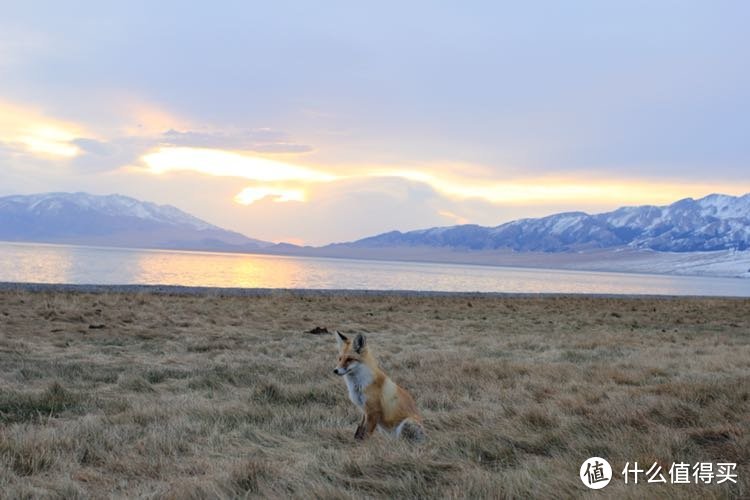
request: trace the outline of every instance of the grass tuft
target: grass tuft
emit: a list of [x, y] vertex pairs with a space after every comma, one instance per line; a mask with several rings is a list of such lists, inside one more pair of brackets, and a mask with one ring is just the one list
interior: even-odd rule
[[79, 394], [65, 389], [59, 382], [52, 382], [42, 393], [9, 391], [0, 393], [0, 422], [5, 423], [40, 421], [42, 419], [57, 416], [66, 411], [83, 411], [82, 403], [83, 399]]

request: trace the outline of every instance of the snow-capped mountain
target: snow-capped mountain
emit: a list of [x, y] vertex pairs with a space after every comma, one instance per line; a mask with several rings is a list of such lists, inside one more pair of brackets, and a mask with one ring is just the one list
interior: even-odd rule
[[732, 250], [746, 250], [750, 248], [750, 193], [740, 197], [713, 194], [697, 200], [687, 198], [666, 206], [623, 207], [611, 212], [594, 215], [579, 212], [563, 213], [541, 218], [516, 220], [496, 227], [469, 225], [434, 228], [403, 233], [395, 231], [335, 246], [354, 248], [414, 247], [440, 247], [461, 250], [483, 250], [510, 249], [515, 251], [562, 252], [622, 247], [677, 252]]
[[84, 193], [45, 193], [30, 195], [19, 195], [0, 197], [0, 240], [11, 241], [23, 241], [159, 248], [212, 250], [248, 250], [262, 248], [271, 244], [220, 228], [169, 205], [159, 205], [120, 195], [101, 196]]

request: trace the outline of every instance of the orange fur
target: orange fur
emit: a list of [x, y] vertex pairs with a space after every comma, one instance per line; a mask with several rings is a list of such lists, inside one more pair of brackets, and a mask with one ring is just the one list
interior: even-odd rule
[[363, 412], [363, 418], [355, 434], [355, 438], [362, 439], [368, 436], [378, 427], [386, 432], [398, 435], [402, 429], [401, 425], [408, 420], [417, 426], [419, 437], [423, 436], [422, 421], [412, 397], [407, 391], [393, 382], [382, 370], [368, 347], [363, 336], [359, 335], [352, 341], [336, 331], [340, 349], [337, 367], [334, 372], [345, 377], [349, 391], [350, 398]]

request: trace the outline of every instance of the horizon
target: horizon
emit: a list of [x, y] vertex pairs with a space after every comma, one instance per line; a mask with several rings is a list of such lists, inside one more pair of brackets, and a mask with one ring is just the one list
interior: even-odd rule
[[699, 199], [714, 192], [738, 196], [750, 192], [750, 148], [743, 134], [750, 111], [749, 34], [741, 21], [750, 11], [748, 4], [706, 5], [699, 2], [606, 4], [585, 1], [573, 8], [547, 1], [543, 16], [531, 5], [478, 4], [472, 9], [416, 3], [406, 6], [387, 3], [371, 8], [332, 2], [319, 5], [218, 5], [176, 9], [170, 1], [149, 7], [151, 15], [144, 18], [138, 5], [91, 5], [75, 10], [48, 1], [9, 6], [0, 24], [0, 195], [79, 191], [102, 195], [111, 192], [178, 208], [210, 223], [260, 240], [317, 246], [389, 232], [468, 224], [486, 226], [574, 211], [597, 214], [625, 206], [666, 205], [685, 198]]

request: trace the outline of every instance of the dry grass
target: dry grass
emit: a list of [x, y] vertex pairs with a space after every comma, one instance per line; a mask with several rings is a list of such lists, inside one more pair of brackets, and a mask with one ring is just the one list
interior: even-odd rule
[[[0, 491], [6, 497], [153, 497], [157, 498], [306, 497], [469, 497], [556, 498], [591, 495], [633, 498], [750, 497], [750, 300], [688, 299], [533, 298], [360, 296], [304, 296], [282, 293], [261, 297], [174, 296], [0, 292]], [[347, 399], [343, 382], [332, 374], [336, 349], [332, 338], [301, 333], [317, 325], [366, 334], [386, 371], [412, 392], [425, 417], [429, 441], [416, 447], [378, 435], [361, 444], [352, 439], [359, 414]], [[624, 485], [618, 473], [625, 463], [728, 461], [738, 463], [738, 485]], [[592, 455], [607, 457], [618, 474], [605, 491], [588, 493], [577, 477], [580, 462]]]

